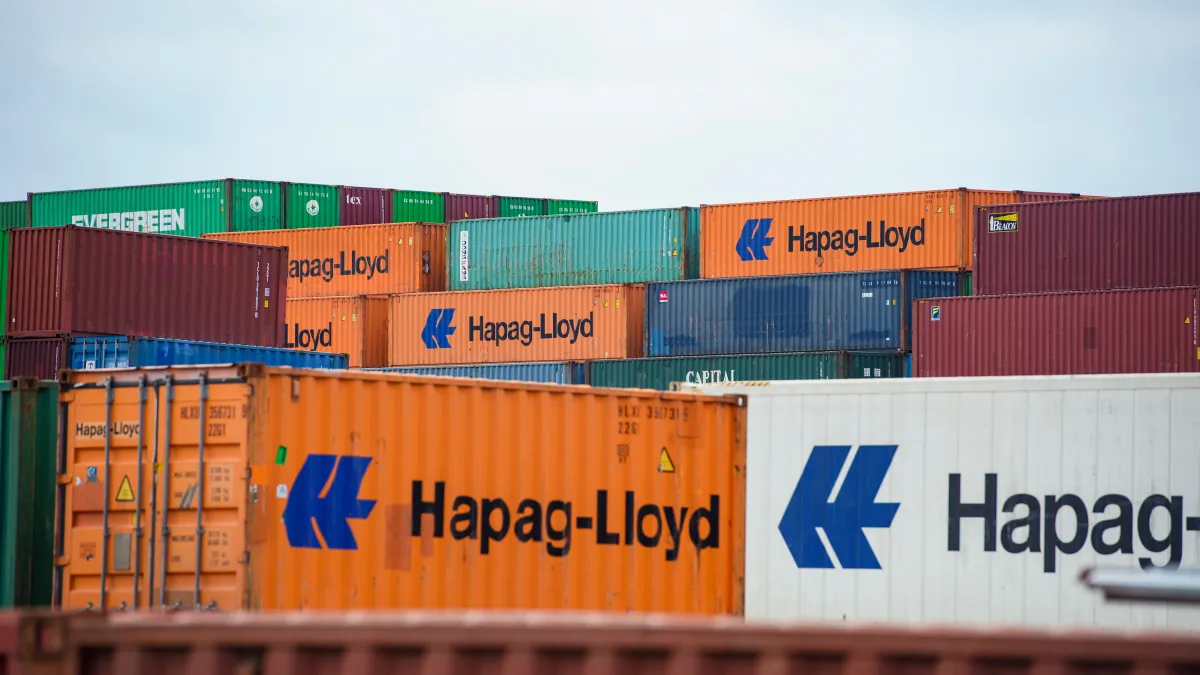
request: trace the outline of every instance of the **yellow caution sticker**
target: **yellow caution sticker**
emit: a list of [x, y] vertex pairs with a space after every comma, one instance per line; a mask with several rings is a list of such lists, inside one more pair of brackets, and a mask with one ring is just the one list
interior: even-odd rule
[[661, 473], [675, 473], [675, 465], [666, 448], [665, 447], [661, 449], [658, 470]]
[[1185, 325], [1190, 324], [1190, 317], [1185, 317]]
[[118, 489], [115, 500], [118, 502], [130, 502], [134, 501], [135, 497], [128, 475], [125, 475]]

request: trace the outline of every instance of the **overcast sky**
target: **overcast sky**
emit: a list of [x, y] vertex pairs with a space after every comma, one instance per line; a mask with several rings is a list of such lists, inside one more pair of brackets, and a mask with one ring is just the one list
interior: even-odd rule
[[597, 199], [604, 210], [955, 187], [1067, 191], [1108, 195], [1199, 190], [1200, 175], [1200, 1], [1154, 1], [859, 2], [611, 0], [596, 2], [525, 0], [402, 2], [208, 0], [204, 2], [1, 0], [0, 34], [0, 200], [23, 199], [26, 192], [231, 177], [523, 196]]

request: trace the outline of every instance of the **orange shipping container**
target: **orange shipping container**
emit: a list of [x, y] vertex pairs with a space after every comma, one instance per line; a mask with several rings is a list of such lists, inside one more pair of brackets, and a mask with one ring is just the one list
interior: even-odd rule
[[389, 366], [413, 365], [577, 360], [637, 357], [643, 355], [644, 285], [599, 285], [398, 295], [391, 298], [389, 349]]
[[289, 252], [289, 276], [287, 292], [289, 297], [321, 297], [443, 291], [446, 287], [445, 225], [422, 223], [391, 224], [219, 233], [202, 235], [207, 238], [287, 247]]
[[70, 371], [61, 384], [65, 435], [57, 538], [56, 604], [68, 609], [202, 607], [220, 610], [377, 609], [393, 608], [564, 609], [742, 614], [745, 408], [742, 396], [718, 396], [341, 371], [298, 370], [250, 365]]
[[985, 191], [960, 188], [947, 190], [705, 206], [701, 206], [701, 232], [700, 273], [702, 278], [742, 277], [833, 272], [940, 268], [969, 269], [972, 263], [972, 217], [976, 205], [1067, 199], [1078, 195], [1013, 191]]
[[287, 298], [286, 311], [286, 348], [348, 354], [350, 368], [386, 366], [388, 338], [388, 297], [357, 296], [322, 298]]

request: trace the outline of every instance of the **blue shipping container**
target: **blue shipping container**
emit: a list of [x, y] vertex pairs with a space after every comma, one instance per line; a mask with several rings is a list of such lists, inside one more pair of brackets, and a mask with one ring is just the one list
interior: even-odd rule
[[271, 366], [287, 366], [302, 368], [348, 369], [348, 355], [275, 348], [161, 338], [109, 336], [72, 337], [70, 353], [70, 368], [75, 369], [88, 369], [231, 363], [261, 363]]
[[825, 351], [874, 350], [903, 350], [910, 345], [911, 308], [913, 299], [959, 295], [959, 273], [917, 270], [696, 280], [647, 284], [645, 339], [647, 357]]
[[567, 385], [574, 384], [587, 384], [587, 368], [584, 362], [531, 362], [529, 363], [513, 363], [466, 365], [428, 366], [410, 366], [361, 369], [367, 371], [450, 377], [462, 377], [523, 382], [550, 383]]

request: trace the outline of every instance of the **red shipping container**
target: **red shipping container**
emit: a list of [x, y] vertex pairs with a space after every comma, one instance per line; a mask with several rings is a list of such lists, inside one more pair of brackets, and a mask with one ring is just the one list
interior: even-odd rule
[[1065, 201], [984, 206], [976, 210], [975, 225], [974, 294], [985, 295], [1186, 286], [1200, 285], [1200, 192], [1129, 197], [1080, 199]]
[[391, 222], [392, 206], [392, 199], [389, 191], [384, 189], [364, 188], [344, 186], [340, 188], [340, 225], [382, 224]]
[[1200, 372], [1200, 288], [1182, 288], [925, 299], [915, 300], [913, 316], [913, 375], [919, 377], [1057, 375]]
[[8, 299], [9, 314], [8, 335], [14, 337], [44, 337], [75, 333], [112, 334], [197, 340], [260, 346], [282, 346], [286, 332], [284, 316], [288, 259], [287, 249], [207, 239], [70, 226], [11, 230]]
[[492, 196], [468, 195], [444, 193], [445, 222], [448, 223], [459, 220], [499, 217], [499, 198]]
[[68, 337], [59, 336], [39, 338], [6, 338], [7, 355], [5, 359], [3, 378], [8, 379], [23, 377], [30, 377], [46, 380], [57, 380], [58, 371], [68, 366], [70, 347]]

